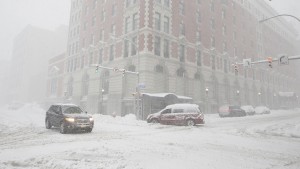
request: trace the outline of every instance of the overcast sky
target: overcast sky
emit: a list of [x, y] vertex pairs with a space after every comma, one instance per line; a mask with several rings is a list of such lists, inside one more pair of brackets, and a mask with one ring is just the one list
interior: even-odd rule
[[[0, 20], [1, 24], [0, 33], [0, 59], [9, 59], [11, 56], [11, 51], [14, 37], [19, 33], [29, 24], [46, 29], [53, 30], [61, 25], [68, 25], [69, 21], [70, 9], [70, 0], [0, 0]], [[265, 0], [272, 6], [281, 14], [291, 14], [296, 16], [300, 19], [300, 0]], [[294, 21], [294, 24], [298, 26], [300, 31], [300, 22]]]
[[61, 25], [69, 25], [70, 6], [71, 6], [70, 0], [0, 0], [0, 21], [1, 25], [0, 32], [0, 59], [6, 59], [11, 58], [11, 53], [13, 42], [14, 37], [24, 29], [27, 25], [31, 25], [50, 30], [54, 30]]

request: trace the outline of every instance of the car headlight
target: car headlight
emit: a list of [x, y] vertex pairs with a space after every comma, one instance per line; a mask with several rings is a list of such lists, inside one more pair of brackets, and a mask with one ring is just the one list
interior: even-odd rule
[[74, 122], [76, 120], [73, 118], [65, 118], [66, 121], [70, 122]]
[[91, 116], [89, 119], [90, 121], [94, 121], [94, 120]]

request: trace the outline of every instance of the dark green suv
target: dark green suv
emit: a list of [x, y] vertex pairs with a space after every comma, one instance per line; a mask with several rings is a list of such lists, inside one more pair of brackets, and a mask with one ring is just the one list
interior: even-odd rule
[[47, 129], [50, 129], [52, 126], [61, 128], [60, 129], [60, 133], [64, 134], [71, 131], [79, 130], [83, 130], [87, 132], [91, 132], [93, 128], [94, 124], [94, 121], [92, 117], [82, 110], [79, 106], [72, 104], [54, 104], [56, 105], [51, 105], [48, 111], [46, 112], [45, 125]]

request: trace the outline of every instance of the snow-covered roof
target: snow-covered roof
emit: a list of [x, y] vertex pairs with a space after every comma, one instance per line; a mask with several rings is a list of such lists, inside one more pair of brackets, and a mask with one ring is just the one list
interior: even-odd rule
[[167, 96], [168, 95], [173, 95], [180, 99], [193, 99], [190, 97], [184, 96], [180, 96], [173, 93], [142, 93], [142, 95], [146, 95], [152, 97], [161, 97], [162, 98]]
[[174, 104], [166, 106], [166, 108], [180, 108], [185, 109], [191, 107], [198, 107], [198, 105], [194, 104], [180, 103], [178, 104]]

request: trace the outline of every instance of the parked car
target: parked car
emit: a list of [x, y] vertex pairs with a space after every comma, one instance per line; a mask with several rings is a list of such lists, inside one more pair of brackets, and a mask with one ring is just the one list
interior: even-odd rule
[[169, 105], [160, 111], [159, 112], [148, 115], [147, 120], [148, 123], [158, 123], [170, 125], [182, 125], [193, 126], [197, 124], [203, 124], [205, 123], [203, 114], [200, 110], [197, 104], [173, 104], [173, 105]]
[[255, 114], [255, 110], [253, 106], [251, 105], [244, 105], [246, 106], [241, 106], [241, 110], [242, 108], [246, 113], [248, 115], [254, 115]]
[[246, 116], [246, 114], [245, 110], [241, 109], [241, 107], [236, 105], [224, 105], [220, 107], [218, 112], [220, 117], [228, 117], [239, 116], [237, 117], [242, 116]]
[[54, 104], [56, 105], [51, 105], [49, 109], [46, 113], [45, 124], [46, 128], [49, 129], [52, 127], [59, 127], [60, 129], [60, 133], [64, 134], [71, 131], [78, 130], [83, 130], [87, 132], [91, 132], [93, 128], [94, 124], [94, 121], [91, 115], [88, 115], [86, 111], [85, 113], [79, 106], [72, 104]]
[[271, 113], [269, 108], [265, 106], [259, 106], [255, 108], [256, 115], [257, 114], [270, 114]]

